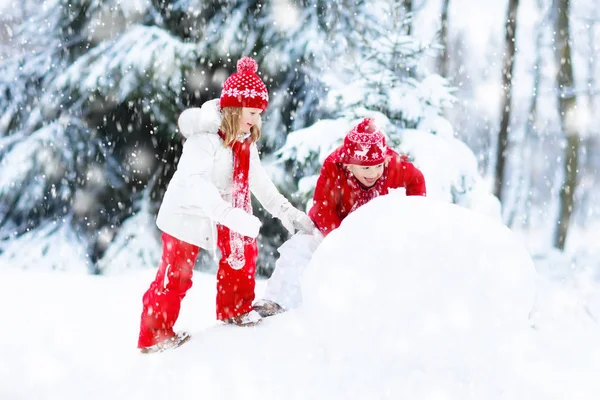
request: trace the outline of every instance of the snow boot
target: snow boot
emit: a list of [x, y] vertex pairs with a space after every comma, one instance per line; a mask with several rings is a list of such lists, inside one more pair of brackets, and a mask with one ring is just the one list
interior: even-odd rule
[[235, 317], [224, 320], [225, 323], [230, 324], [236, 325], [242, 327], [248, 327], [257, 325], [263, 321], [261, 317], [256, 311], [252, 310], [248, 312]]
[[192, 337], [186, 332], [180, 332], [152, 346], [141, 348], [139, 349], [142, 354], [149, 354], [161, 352], [168, 350], [177, 348], [189, 340]]
[[272, 316], [285, 312], [286, 310], [277, 303], [270, 300], [266, 300], [262, 299], [264, 300], [259, 300], [254, 303], [254, 310], [258, 312], [258, 313], [262, 318], [266, 318]]

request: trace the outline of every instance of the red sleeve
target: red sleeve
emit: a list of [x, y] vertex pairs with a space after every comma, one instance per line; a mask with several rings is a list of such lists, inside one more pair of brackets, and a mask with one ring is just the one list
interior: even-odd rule
[[319, 177], [316, 184], [313, 199], [313, 204], [308, 214], [317, 227], [321, 232], [325, 236], [341, 224], [341, 219], [337, 212], [340, 194], [340, 189], [337, 184], [339, 171], [335, 163], [328, 158], [324, 163]]
[[403, 185], [406, 189], [406, 196], [426, 196], [426, 186], [424, 176], [421, 171], [417, 168], [411, 163], [407, 161], [402, 161], [401, 163], [404, 174], [403, 175]]

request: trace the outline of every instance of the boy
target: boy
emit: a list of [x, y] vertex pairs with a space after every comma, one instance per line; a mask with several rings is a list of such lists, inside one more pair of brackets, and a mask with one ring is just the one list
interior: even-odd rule
[[390, 189], [406, 188], [406, 195], [426, 196], [426, 189], [424, 176], [415, 166], [386, 145], [385, 137], [370, 118], [366, 118], [345, 135], [343, 144], [331, 153], [325, 160], [315, 188], [312, 206], [308, 214], [318, 229], [314, 234], [298, 233], [291, 238], [278, 249], [280, 255], [273, 273], [267, 284], [267, 288], [263, 299], [256, 302], [253, 308], [263, 317], [267, 317], [298, 306], [301, 302], [300, 279], [314, 252], [324, 237], [337, 228], [346, 216], [375, 197], [387, 194]]

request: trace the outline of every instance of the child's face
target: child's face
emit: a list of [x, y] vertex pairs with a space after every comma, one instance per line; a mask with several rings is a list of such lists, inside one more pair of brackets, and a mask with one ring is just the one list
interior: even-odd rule
[[249, 133], [251, 127], [260, 123], [261, 116], [262, 110], [258, 108], [248, 108], [244, 107], [242, 110], [241, 117], [239, 121], [239, 129], [241, 133]]
[[385, 166], [385, 162], [380, 164], [372, 166], [364, 166], [353, 164], [348, 164], [347, 167], [348, 169], [361, 184], [366, 187], [370, 187], [374, 185], [381, 177], [384, 171]]

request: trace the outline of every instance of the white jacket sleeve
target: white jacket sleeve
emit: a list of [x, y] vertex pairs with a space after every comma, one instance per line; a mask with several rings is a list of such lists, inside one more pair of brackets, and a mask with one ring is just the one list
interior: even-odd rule
[[265, 209], [273, 216], [280, 218], [282, 211], [282, 206], [289, 202], [278, 190], [266, 172], [261, 163], [256, 144], [252, 144], [251, 149], [251, 155], [249, 177], [249, 181], [251, 191]]
[[200, 207], [204, 214], [213, 220], [219, 222], [224, 218], [231, 205], [222, 198], [217, 188], [213, 183], [211, 179], [217, 143], [212, 142], [209, 135], [202, 134], [192, 136], [185, 142], [181, 157], [178, 163], [177, 172], [179, 182], [172, 183], [186, 185], [187, 198], [183, 202], [191, 208]]

